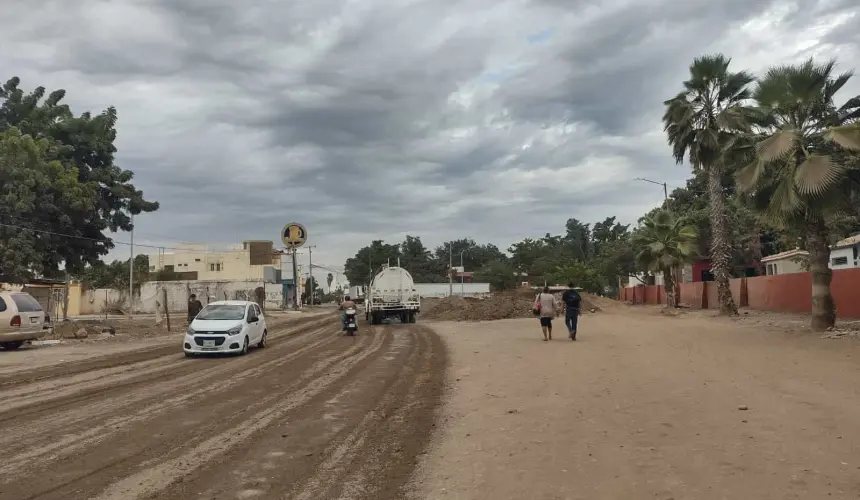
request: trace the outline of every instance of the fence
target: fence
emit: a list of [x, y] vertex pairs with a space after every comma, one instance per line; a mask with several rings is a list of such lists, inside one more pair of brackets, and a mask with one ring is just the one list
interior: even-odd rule
[[[747, 307], [751, 309], [784, 312], [809, 313], [811, 309], [811, 274], [807, 272], [781, 275], [731, 279], [730, 285], [733, 297], [738, 307]], [[834, 270], [831, 291], [836, 305], [838, 318], [860, 318], [860, 268]], [[718, 307], [716, 282], [696, 282], [680, 284], [680, 302], [688, 304], [694, 308], [711, 309]], [[666, 295], [663, 286], [639, 286], [625, 288], [622, 292], [620, 299], [637, 304], [666, 304]]]

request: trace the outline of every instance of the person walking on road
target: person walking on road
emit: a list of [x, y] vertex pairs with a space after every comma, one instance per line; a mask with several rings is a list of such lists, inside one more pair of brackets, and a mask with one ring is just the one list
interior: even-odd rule
[[537, 295], [534, 307], [535, 311], [539, 317], [543, 335], [543, 340], [546, 341], [552, 340], [552, 320], [557, 316], [558, 306], [554, 295], [550, 293], [549, 288], [545, 287], [542, 292]]
[[196, 294], [191, 294], [189, 298], [187, 311], [188, 313], [188, 321], [189, 325], [200, 312], [203, 308], [202, 303], [196, 298]]
[[565, 324], [569, 333], [569, 337], [572, 341], [576, 341], [577, 328], [578, 324], [578, 318], [581, 313], [581, 297], [574, 284], [568, 284], [569, 289], [564, 292], [562, 296], [562, 302], [565, 308]]

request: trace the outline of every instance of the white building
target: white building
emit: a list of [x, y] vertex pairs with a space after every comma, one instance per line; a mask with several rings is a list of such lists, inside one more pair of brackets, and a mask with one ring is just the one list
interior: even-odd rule
[[228, 281], [261, 280], [274, 281], [275, 271], [281, 268], [281, 254], [275, 251], [271, 241], [246, 241], [236, 246], [223, 250], [215, 250], [204, 245], [183, 245], [171, 250], [148, 255], [151, 272], [166, 271], [182, 275], [183, 279], [210, 281]]
[[805, 250], [798, 249], [794, 249], [765, 257], [761, 259], [761, 263], [765, 265], [766, 275], [779, 275], [806, 272], [807, 270], [809, 253]]
[[848, 238], [842, 240], [831, 246], [830, 267], [835, 270], [860, 267], [860, 240], [860, 232]]

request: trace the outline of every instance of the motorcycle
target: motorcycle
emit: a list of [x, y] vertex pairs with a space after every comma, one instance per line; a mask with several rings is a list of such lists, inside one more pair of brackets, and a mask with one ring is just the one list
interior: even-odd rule
[[345, 314], [346, 318], [344, 327], [346, 332], [346, 335], [350, 336], [354, 336], [356, 333], [358, 328], [357, 325], [356, 316], [357, 312], [355, 308], [350, 307], [345, 310]]

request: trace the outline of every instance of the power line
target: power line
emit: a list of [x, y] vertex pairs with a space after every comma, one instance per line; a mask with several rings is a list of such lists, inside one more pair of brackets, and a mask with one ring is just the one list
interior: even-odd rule
[[[131, 246], [133, 243], [120, 241], [112, 239], [100, 239], [60, 233], [53, 231], [37, 229], [18, 225], [0, 223], [0, 227], [5, 227], [28, 231], [56, 236], [100, 243], [110, 243]], [[150, 245], [134, 243], [134, 246], [139, 247], [187, 252], [204, 253], [213, 253], [208, 250], [192, 249], [186, 248], [165, 246], [161, 245]]]
[[[14, 215], [0, 211], [0, 217], [14, 219], [23, 223], [34, 224], [38, 224], [44, 227], [50, 226], [49, 222], [39, 219], [27, 218]], [[135, 242], [135, 246], [163, 249], [168, 249], [191, 252], [208, 252], [208, 250], [198, 250], [183, 248], [166, 247], [162, 245], [146, 245]], [[165, 241], [172, 241], [167, 237], [150, 233], [142, 233], [135, 231], [138, 237], [161, 239]], [[37, 230], [26, 226], [26, 230], [51, 234], [64, 235], [48, 229], [42, 230]], [[68, 235], [63, 236], [100, 242], [105, 242], [108, 240], [100, 240], [96, 238], [92, 238]], [[116, 241], [110, 238], [111, 242], [119, 244], [130, 245], [130, 243]], [[197, 244], [192, 242], [171, 240], [175, 243], [180, 243]]]

